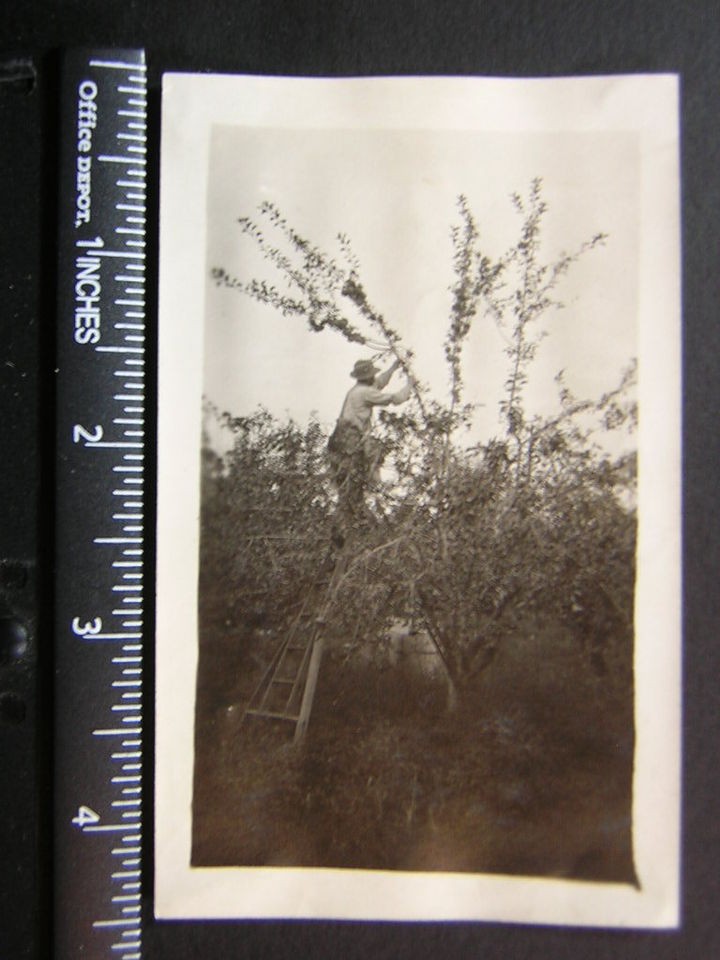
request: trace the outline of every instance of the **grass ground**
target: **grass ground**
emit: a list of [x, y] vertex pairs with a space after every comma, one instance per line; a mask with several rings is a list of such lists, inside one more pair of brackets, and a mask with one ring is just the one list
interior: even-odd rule
[[330, 649], [324, 660], [307, 739], [301, 748], [292, 747], [290, 731], [261, 720], [239, 726], [259, 660], [273, 643], [268, 636], [243, 643], [231, 635], [217, 634], [201, 648], [196, 724], [193, 861], [196, 866], [261, 865], [312, 866], [371, 869], [468, 871], [634, 883], [631, 822], [633, 735], [631, 686], [626, 677], [595, 677], [572, 637], [555, 624], [508, 640], [490, 669], [468, 691], [456, 713], [446, 712], [444, 682], [407, 664], [394, 667], [348, 662]]

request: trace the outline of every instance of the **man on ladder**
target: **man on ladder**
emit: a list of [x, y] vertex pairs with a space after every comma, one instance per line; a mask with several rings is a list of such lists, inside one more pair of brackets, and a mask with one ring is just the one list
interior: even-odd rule
[[371, 435], [373, 407], [405, 403], [410, 397], [412, 391], [408, 382], [396, 393], [383, 392], [395, 372], [401, 365], [397, 359], [383, 374], [376, 368], [371, 360], [358, 360], [350, 374], [357, 382], [346, 395], [338, 421], [328, 441], [328, 450], [333, 478], [338, 490], [338, 523], [333, 532], [333, 540], [341, 547], [345, 539], [343, 531], [347, 523], [351, 525], [362, 519], [364, 512], [364, 493], [369, 483], [378, 479], [383, 456], [381, 443]]

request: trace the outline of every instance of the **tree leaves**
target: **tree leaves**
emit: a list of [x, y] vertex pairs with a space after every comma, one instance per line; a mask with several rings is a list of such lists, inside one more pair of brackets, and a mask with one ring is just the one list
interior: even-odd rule
[[[501, 257], [491, 257], [482, 246], [480, 231], [465, 195], [457, 199], [458, 222], [450, 229], [454, 281], [443, 352], [450, 376], [447, 397], [434, 397], [413, 371], [414, 354], [384, 315], [373, 306], [361, 278], [361, 265], [346, 235], [338, 234], [339, 255], [331, 257], [297, 232], [272, 203], [261, 203], [258, 221], [241, 217], [240, 228], [268, 260], [277, 283], [260, 277], [241, 282], [219, 266], [210, 273], [215, 282], [273, 308], [292, 321], [301, 318], [314, 333], [334, 333], [397, 359], [411, 386], [414, 401], [405, 408], [381, 411], [377, 432], [384, 451], [387, 477], [366, 495], [367, 517], [351, 534], [349, 563], [338, 590], [329, 628], [337, 641], [352, 649], [377, 643], [384, 629], [402, 619], [413, 619], [433, 644], [453, 686], [460, 691], [493, 663], [502, 641], [533, 617], [571, 618], [576, 608], [595, 612], [578, 628], [593, 635], [593, 656], [632, 634], [635, 526], [633, 457], [612, 460], [592, 443], [595, 429], [631, 429], [637, 421], [634, 362], [629, 365], [618, 384], [597, 400], [574, 397], [561, 372], [556, 377], [560, 410], [550, 418], [530, 415], [524, 394], [550, 312], [563, 306], [555, 290], [575, 262], [607, 239], [601, 232], [571, 251], [546, 261], [541, 258], [542, 229], [547, 212], [540, 179], [534, 179], [526, 195], [513, 194], [511, 202], [520, 219], [516, 241]], [[325, 436], [319, 424], [282, 423], [260, 408], [249, 417], [222, 416], [234, 446], [223, 460], [203, 450], [203, 525], [201, 577], [206, 585], [225, 591], [236, 616], [259, 611], [279, 630], [288, 623], [327, 549], [336, 501], [325, 463]], [[475, 408], [463, 400], [463, 352], [473, 327], [489, 319], [504, 331], [508, 370], [498, 408], [503, 428], [501, 435], [469, 449], [458, 437], [472, 422]], [[601, 599], [587, 601], [594, 586]]]

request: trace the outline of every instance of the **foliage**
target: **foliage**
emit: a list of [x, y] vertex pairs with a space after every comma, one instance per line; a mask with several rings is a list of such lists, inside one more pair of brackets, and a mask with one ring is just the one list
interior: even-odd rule
[[323, 482], [325, 438], [317, 422], [310, 422], [304, 430], [292, 421], [280, 424], [263, 408], [248, 417], [221, 416], [208, 405], [206, 418], [218, 418], [235, 440], [227, 456], [219, 458], [206, 441], [203, 451], [200, 584], [201, 622], [209, 628], [218, 617], [227, 624], [246, 627], [282, 625], [293, 612], [327, 551], [331, 502], [327, 483]]
[[[381, 412], [374, 430], [386, 454], [382, 480], [366, 491], [365, 505], [342, 552], [345, 569], [327, 619], [327, 649], [304, 749], [293, 749], [282, 729], [240, 719], [257, 676], [247, 659], [264, 667], [318, 578], [332, 566], [337, 494], [329, 474], [324, 425], [277, 419], [262, 408], [242, 418], [207, 407], [203, 448], [200, 585], [201, 648], [198, 675], [192, 857], [194, 866], [253, 865], [490, 872], [636, 883], [632, 859], [633, 690], [632, 677], [636, 457], [632, 452], [613, 458], [594, 442], [599, 431], [632, 431], [637, 420], [634, 362], [599, 399], [573, 396], [562, 370], [556, 375], [557, 413], [532, 416], [526, 398], [529, 372], [560, 300], [561, 282], [576, 260], [605, 241], [599, 234], [573, 251], [545, 261], [541, 236], [546, 209], [539, 180], [511, 200], [519, 222], [516, 242], [500, 256], [488, 255], [467, 199], [460, 196], [451, 241], [453, 275], [448, 323], [442, 347], [447, 371], [447, 396], [438, 398], [415, 376], [413, 352], [371, 302], [348, 238], [341, 235], [333, 258], [298, 234], [271, 203], [260, 206], [261, 225], [245, 217], [239, 227], [266, 256], [277, 282], [238, 280], [219, 267], [214, 279], [321, 333], [335, 333], [375, 354], [396, 358], [412, 385], [412, 401]], [[468, 445], [475, 409], [466, 401], [464, 355], [471, 331], [498, 326], [506, 340], [507, 376], [498, 404], [498, 435], [481, 445]], [[391, 636], [402, 624], [435, 655], [424, 663], [393, 653]], [[210, 431], [219, 425], [232, 442], [226, 455], [213, 451]]]
[[[528, 374], [553, 311], [563, 306], [556, 289], [577, 259], [605, 241], [602, 234], [548, 261], [542, 259], [541, 235], [546, 209], [540, 180], [533, 181], [526, 197], [511, 197], [520, 224], [516, 242], [498, 258], [487, 255], [466, 197], [458, 199], [458, 222], [451, 231], [453, 271], [451, 310], [443, 349], [448, 373], [448, 397], [438, 400], [413, 372], [413, 353], [368, 297], [348, 238], [340, 235], [338, 256], [332, 258], [297, 233], [271, 203], [260, 206], [261, 225], [246, 217], [239, 221], [241, 229], [258, 246], [279, 278], [276, 285], [261, 280], [239, 281], [220, 266], [212, 272], [217, 283], [248, 295], [293, 319], [302, 318], [314, 332], [330, 331], [398, 361], [413, 389], [409, 407], [381, 413], [378, 432], [386, 453], [385, 479], [367, 496], [368, 513], [353, 532], [346, 572], [337, 594], [332, 632], [345, 647], [363, 649], [392, 624], [407, 618], [428, 635], [445, 669], [452, 706], [468, 694], [501, 647], [531, 617], [552, 617], [574, 625], [593, 671], [627, 679], [627, 647], [632, 636], [635, 518], [633, 506], [634, 458], [612, 459], [593, 443], [595, 430], [632, 429], [638, 415], [632, 398], [635, 370], [630, 363], [619, 384], [595, 401], [572, 396], [561, 371], [556, 378], [560, 411], [552, 417], [530, 416], [525, 399]], [[332, 521], [334, 493], [325, 472], [321, 426], [280, 423], [261, 410], [249, 418], [223, 417], [234, 437], [234, 448], [222, 463], [207, 455], [203, 497], [203, 586], [233, 597], [234, 616], [258, 615], [277, 624], [291, 616], [311, 572], [322, 560]], [[507, 337], [507, 376], [498, 407], [502, 429], [495, 439], [470, 449], [463, 445], [464, 428], [472, 422], [473, 406], [464, 402], [463, 351], [474, 325], [496, 323]]]

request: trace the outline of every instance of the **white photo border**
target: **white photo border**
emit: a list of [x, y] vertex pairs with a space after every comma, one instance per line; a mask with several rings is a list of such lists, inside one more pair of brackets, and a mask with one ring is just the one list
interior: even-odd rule
[[[628, 928], [673, 928], [679, 924], [680, 865], [681, 647], [681, 372], [678, 78], [671, 75], [541, 79], [426, 78], [316, 79], [166, 74], [163, 83], [160, 226], [156, 665], [155, 914], [158, 918], [313, 918], [359, 920], [472, 920]], [[195, 707], [203, 327], [206, 281], [206, 196], [211, 129], [218, 124], [258, 128], [479, 130], [503, 132], [562, 131], [630, 131], [638, 134], [641, 156], [638, 340], [639, 368], [639, 517], [636, 594], [635, 693], [636, 744], [633, 811], [634, 854], [640, 889], [618, 884], [482, 875], [298, 868], [192, 867], [190, 862]]]

